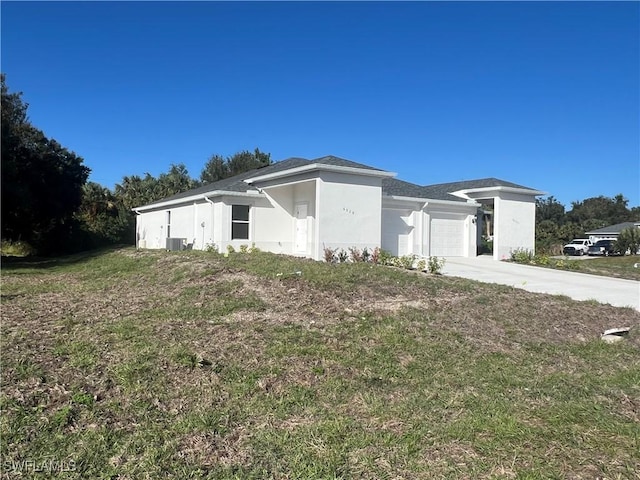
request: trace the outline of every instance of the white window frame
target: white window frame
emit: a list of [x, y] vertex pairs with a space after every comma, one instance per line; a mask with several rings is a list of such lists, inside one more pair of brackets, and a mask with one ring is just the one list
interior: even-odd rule
[[[252, 210], [250, 205], [236, 204], [231, 204], [231, 230], [230, 234], [231, 240], [243, 240], [247, 241], [251, 239], [251, 220]], [[233, 228], [234, 224], [238, 224], [247, 225], [247, 238], [238, 238], [234, 237]], [[242, 207], [247, 208], [247, 216], [248, 220], [234, 220], [233, 215], [233, 211], [234, 207]]]

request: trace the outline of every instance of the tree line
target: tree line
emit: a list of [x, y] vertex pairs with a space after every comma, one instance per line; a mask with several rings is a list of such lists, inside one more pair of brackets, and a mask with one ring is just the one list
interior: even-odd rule
[[227, 157], [215, 154], [208, 159], [197, 179], [192, 178], [184, 164], [172, 164], [167, 172], [154, 177], [150, 174], [125, 176], [112, 190], [95, 182], [88, 181], [90, 168], [85, 165], [82, 157], [62, 146], [31, 124], [27, 114], [28, 105], [23, 101], [21, 92], [9, 92], [4, 74], [0, 74], [1, 90], [1, 149], [2, 175], [1, 179], [2, 219], [1, 232], [3, 245], [20, 244], [24, 250], [45, 254], [66, 253], [94, 248], [109, 244], [135, 244], [135, 215], [131, 209], [209, 183], [272, 163], [270, 154], [262, 152], [257, 148], [253, 151], [244, 150]]

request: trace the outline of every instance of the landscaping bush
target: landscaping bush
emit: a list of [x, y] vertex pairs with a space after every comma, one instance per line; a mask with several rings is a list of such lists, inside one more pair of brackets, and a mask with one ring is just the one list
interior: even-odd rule
[[628, 252], [632, 255], [636, 255], [640, 249], [640, 228], [634, 226], [623, 229], [620, 233], [614, 247], [617, 252], [624, 255]]
[[531, 264], [534, 257], [533, 251], [522, 248], [518, 248], [511, 251], [510, 256], [511, 261], [518, 263]]
[[433, 256], [429, 258], [428, 265], [428, 272], [431, 274], [437, 275], [441, 274], [442, 268], [444, 267], [445, 263], [446, 262], [444, 258], [440, 258]]

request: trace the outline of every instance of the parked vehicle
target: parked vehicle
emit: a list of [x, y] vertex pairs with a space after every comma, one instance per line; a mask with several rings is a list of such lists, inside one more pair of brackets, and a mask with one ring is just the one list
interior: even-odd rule
[[615, 240], [599, 240], [593, 245], [589, 247], [588, 251], [588, 255], [593, 256], [598, 255], [607, 256], [612, 255], [616, 253], [615, 248]]
[[574, 239], [568, 244], [563, 247], [563, 253], [566, 255], [578, 255], [582, 256], [588, 253], [589, 249], [592, 245], [592, 242], [588, 239]]

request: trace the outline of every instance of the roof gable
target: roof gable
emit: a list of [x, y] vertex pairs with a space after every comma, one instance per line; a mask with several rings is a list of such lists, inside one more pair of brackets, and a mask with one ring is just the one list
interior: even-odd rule
[[355, 168], [375, 171], [386, 172], [384, 170], [348, 160], [330, 155], [331, 156], [326, 156], [317, 158], [310, 161], [310, 163], [316, 163], [325, 165], [329, 165], [342, 167]]
[[589, 235], [608, 234], [619, 234], [623, 230], [630, 227], [636, 226], [640, 226], [640, 222], [624, 222], [617, 224], [586, 232], [584, 233]]
[[393, 196], [408, 197], [426, 199], [453, 201], [465, 203], [465, 199], [452, 195], [445, 189], [434, 189], [393, 178], [385, 178], [382, 182], [382, 187], [383, 195]]
[[436, 190], [445, 190], [449, 192], [471, 189], [497, 187], [506, 187], [533, 190], [535, 189], [499, 179], [491, 177], [480, 179], [452, 182], [430, 185], [425, 186], [428, 188]]

